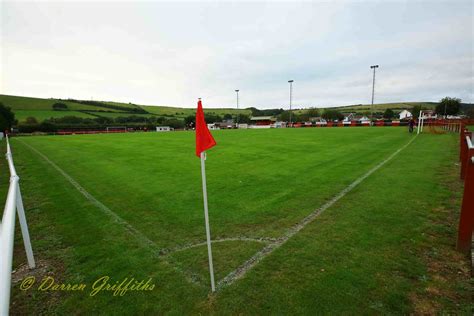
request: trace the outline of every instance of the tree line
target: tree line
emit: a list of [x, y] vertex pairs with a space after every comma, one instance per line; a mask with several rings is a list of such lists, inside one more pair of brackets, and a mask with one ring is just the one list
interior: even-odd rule
[[[182, 119], [171, 116], [139, 116], [132, 113], [128, 116], [119, 116], [115, 118], [100, 116], [93, 118], [83, 118], [75, 116], [66, 116], [58, 118], [49, 118], [39, 123], [35, 117], [28, 117], [25, 122], [18, 123], [11, 108], [0, 103], [0, 127], [1, 131], [8, 130], [13, 127], [18, 128], [20, 132], [33, 132], [37, 131], [48, 132], [53, 132], [63, 129], [76, 129], [85, 128], [90, 129], [94, 128], [99, 129], [104, 129], [109, 126], [125, 125], [131, 127], [145, 127], [152, 129], [157, 125], [169, 126], [175, 129], [193, 128], [196, 120], [193, 114]], [[339, 109], [330, 109], [321, 110], [314, 108], [301, 111], [291, 111], [292, 122], [300, 122], [309, 121], [313, 118], [321, 117], [329, 121], [341, 120], [345, 117]], [[462, 112], [470, 118], [474, 118], [474, 106], [463, 107], [461, 100], [457, 98], [445, 97], [436, 106], [435, 111], [439, 116], [450, 115], [456, 115]], [[222, 116], [214, 113], [205, 113], [205, 118], [208, 123], [221, 122], [228, 119], [238, 123], [250, 123], [251, 116], [247, 114], [226, 114]], [[248, 108], [252, 111], [252, 116], [274, 116], [281, 121], [290, 121], [290, 111], [281, 109], [273, 109], [259, 110], [255, 108]], [[396, 113], [391, 109], [387, 109], [383, 112], [376, 112], [374, 116], [389, 119], [396, 117]], [[421, 105], [416, 105], [410, 110], [414, 117], [418, 117], [420, 110], [427, 110]], [[76, 102], [84, 104], [97, 105], [104, 107], [104, 103], [93, 101], [87, 101], [67, 100], [70, 102]], [[53, 105], [53, 109], [59, 111], [64, 111], [68, 109], [66, 104], [59, 102]], [[105, 104], [110, 108], [118, 109], [123, 107]], [[371, 114], [367, 111], [366, 116]]]
[[175, 129], [183, 129], [185, 126], [183, 120], [172, 118], [152, 116], [146, 117], [134, 115], [129, 116], [120, 116], [115, 118], [107, 117], [84, 118], [75, 116], [66, 116], [58, 118], [49, 118], [39, 123], [35, 117], [28, 117], [25, 122], [20, 122], [17, 126], [20, 132], [28, 133], [37, 131], [42, 132], [55, 132], [59, 130], [70, 129], [96, 129], [101, 130], [107, 127], [121, 125], [129, 127], [145, 127], [152, 130], [157, 125], [163, 125], [172, 127]]

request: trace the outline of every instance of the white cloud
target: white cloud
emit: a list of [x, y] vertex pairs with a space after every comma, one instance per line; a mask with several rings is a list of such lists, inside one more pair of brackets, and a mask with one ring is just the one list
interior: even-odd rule
[[449, 95], [473, 102], [473, 6], [471, 2], [430, 3], [367, 3], [345, 2], [328, 3], [288, 2], [269, 3], [153, 2], [100, 2], [65, 3], [53, 2], [17, 3], [6, 2], [1, 9], [1, 93], [48, 97], [89, 98], [160, 105], [194, 106], [197, 97], [203, 97], [207, 107], [235, 106], [235, 89], [239, 87], [242, 106], [277, 107], [288, 105], [288, 79], [294, 79], [295, 106], [327, 106], [370, 102], [372, 80], [369, 65], [378, 62], [381, 66], [377, 71], [376, 102], [438, 100], [440, 96]]

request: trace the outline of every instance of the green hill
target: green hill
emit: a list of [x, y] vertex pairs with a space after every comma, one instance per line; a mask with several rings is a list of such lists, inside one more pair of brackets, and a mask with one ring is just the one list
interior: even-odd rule
[[[408, 110], [412, 109], [416, 105], [420, 105], [424, 108], [429, 109], [434, 109], [438, 103], [432, 102], [405, 102], [401, 103], [393, 103], [373, 104], [373, 110], [376, 112], [382, 112], [387, 109], [391, 109], [396, 112], [399, 112], [403, 110]], [[357, 112], [372, 111], [372, 106], [369, 104], [361, 104], [357, 105], [340, 106], [335, 108], [343, 112]]]
[[[195, 110], [191, 108], [186, 108], [163, 106], [137, 105], [137, 104], [106, 101], [74, 100], [69, 99], [65, 100], [52, 98], [48, 99], [29, 97], [5, 95], [0, 95], [0, 102], [11, 108], [20, 122], [24, 122], [29, 117], [34, 117], [39, 123], [50, 118], [59, 118], [67, 116], [73, 116], [85, 118], [104, 117], [111, 118], [126, 117], [134, 115], [144, 117], [163, 117], [181, 119], [195, 114]], [[227, 108], [205, 109], [206, 113], [223, 116], [226, 114], [236, 115], [237, 113], [251, 115], [251, 110], [247, 109], [241, 109], [239, 110]], [[68, 108], [61, 110], [54, 110], [53, 105], [57, 103], [64, 103]]]
[[[104, 117], [107, 118], [128, 117], [134, 115], [142, 117], [159, 117], [172, 118], [181, 120], [188, 116], [194, 115], [196, 111], [192, 108], [186, 108], [166, 106], [140, 105], [136, 104], [107, 101], [76, 100], [68, 99], [58, 99], [52, 98], [48, 99], [29, 97], [5, 95], [0, 95], [0, 102], [12, 108], [19, 122], [23, 122], [29, 117], [34, 117], [39, 123], [50, 118], [59, 118], [67, 116], [74, 116], [84, 118]], [[405, 109], [410, 110], [416, 105], [420, 105], [424, 108], [429, 109], [434, 109], [438, 103], [432, 102], [400, 102], [392, 103], [374, 104], [373, 111], [380, 113], [389, 108], [393, 110], [397, 113]], [[218, 115], [222, 117], [226, 114], [234, 115], [238, 114], [252, 115], [252, 109], [213, 108], [204, 110], [209, 114]], [[344, 113], [369, 113], [373, 110], [370, 104], [359, 104], [334, 107]], [[59, 111], [53, 109], [53, 105], [57, 103], [61, 103], [65, 104], [67, 108]], [[306, 109], [297, 109], [294, 113], [299, 114], [305, 113]], [[462, 104], [462, 108], [470, 107], [474, 107], [474, 104]]]

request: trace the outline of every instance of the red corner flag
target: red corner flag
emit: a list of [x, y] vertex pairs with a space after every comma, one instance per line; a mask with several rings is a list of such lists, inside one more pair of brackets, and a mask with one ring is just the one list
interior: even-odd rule
[[201, 152], [211, 148], [216, 145], [216, 143], [213, 137], [208, 129], [207, 125], [205, 121], [203, 109], [201, 100], [199, 100], [196, 115], [196, 156], [200, 157]]

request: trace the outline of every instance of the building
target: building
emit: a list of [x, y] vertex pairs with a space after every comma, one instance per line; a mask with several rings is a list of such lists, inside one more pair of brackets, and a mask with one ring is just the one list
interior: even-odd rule
[[172, 127], [166, 126], [157, 126], [156, 129], [157, 132], [168, 132], [174, 129], [170, 128]]
[[287, 127], [287, 123], [286, 122], [278, 121], [276, 122], [275, 122], [272, 126], [276, 128], [285, 128]]
[[354, 113], [351, 113], [346, 116], [344, 118], [343, 122], [351, 122], [353, 119], [354, 121], [355, 115]]
[[255, 116], [250, 119], [252, 123], [252, 125], [263, 126], [269, 126], [277, 120], [273, 117], [271, 116]]
[[436, 111], [430, 110], [423, 110], [423, 115], [424, 119], [437, 119], [438, 116], [437, 115], [435, 112]]
[[358, 121], [363, 124], [367, 124], [370, 123], [370, 119], [366, 116], [361, 116], [363, 117], [358, 117], [357, 120]]
[[214, 123], [208, 123], [207, 126], [209, 130], [218, 130], [221, 128], [218, 126]]
[[235, 123], [234, 125], [233, 120], [225, 120], [227, 121], [219, 122], [215, 123], [215, 125], [219, 127], [221, 129], [231, 129], [235, 127]]
[[404, 110], [399, 113], [399, 118], [400, 120], [407, 119], [411, 118], [413, 116], [412, 113], [407, 110]]

